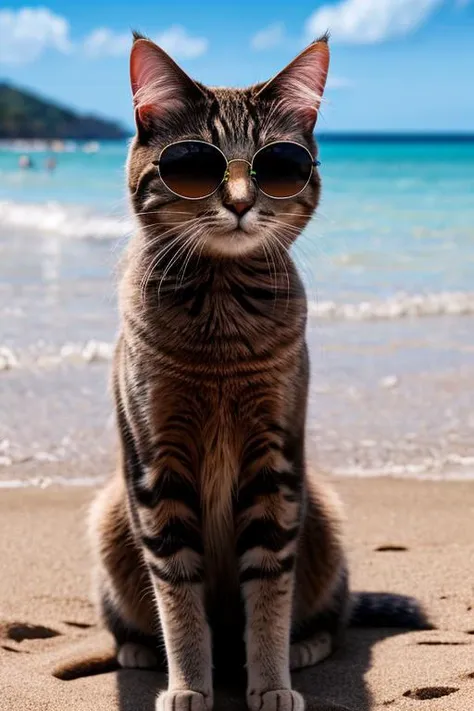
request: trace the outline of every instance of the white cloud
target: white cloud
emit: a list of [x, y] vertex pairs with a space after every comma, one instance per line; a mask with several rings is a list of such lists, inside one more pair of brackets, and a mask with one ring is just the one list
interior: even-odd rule
[[368, 44], [381, 42], [387, 39], [408, 34], [420, 27], [436, 8], [442, 4], [444, 0], [344, 0], [334, 5], [325, 5], [315, 11], [306, 24], [306, 32], [313, 38], [323, 33], [329, 29], [334, 40], [353, 44]]
[[114, 57], [120, 56], [126, 54], [130, 50], [132, 43], [132, 38], [131, 33], [118, 33], [108, 28], [97, 28], [90, 33], [83, 41], [83, 49], [86, 55], [92, 58], [107, 56]]
[[198, 57], [205, 53], [208, 48], [208, 40], [205, 38], [191, 36], [184, 27], [175, 24], [154, 38], [157, 44], [161, 46], [166, 51], [178, 58], [189, 59]]
[[[130, 50], [132, 43], [132, 32], [118, 32], [106, 27], [100, 27], [93, 30], [79, 43], [73, 44], [70, 37], [70, 24], [65, 18], [44, 7], [34, 8], [23, 7], [17, 10], [0, 10], [0, 64], [25, 64], [35, 61], [49, 48], [65, 54], [77, 49], [90, 58], [125, 56]], [[206, 38], [192, 36], [183, 26], [175, 25], [165, 30], [153, 39], [174, 57], [188, 59], [197, 57], [207, 52], [208, 42]]]
[[[120, 33], [105, 27], [93, 30], [85, 39], [83, 43], [83, 49], [86, 55], [92, 58], [107, 57], [115, 57], [126, 55], [130, 50], [132, 43], [132, 33]], [[184, 27], [175, 25], [169, 28], [153, 38], [156, 43], [175, 57], [187, 59], [198, 57], [207, 51], [208, 45], [207, 39], [191, 36]]]
[[252, 37], [251, 44], [252, 48], [258, 51], [270, 49], [279, 45], [283, 42], [285, 34], [285, 27], [282, 22], [278, 22], [272, 24], [258, 32]]
[[0, 63], [25, 64], [34, 61], [47, 49], [51, 48], [66, 54], [72, 50], [72, 43], [69, 36], [70, 28], [68, 21], [46, 8], [22, 8], [16, 11], [10, 10], [0, 10]]

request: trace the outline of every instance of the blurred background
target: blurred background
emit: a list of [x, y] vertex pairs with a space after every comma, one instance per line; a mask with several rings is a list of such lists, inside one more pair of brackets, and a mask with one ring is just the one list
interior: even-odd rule
[[144, 32], [168, 51], [195, 78], [212, 85], [244, 86], [271, 77], [311, 40], [329, 29], [333, 56], [325, 101], [317, 124], [323, 192], [320, 208], [294, 250], [307, 285], [310, 304], [308, 332], [312, 362], [308, 436], [313, 463], [326, 471], [344, 474], [468, 479], [474, 472], [474, 337], [474, 3], [467, 0], [301, 0], [297, 2], [165, 2], [109, 0], [82, 3], [51, 0], [37, 6], [12, 0], [0, 7], [0, 482], [6, 487], [31, 482], [46, 486], [58, 462], [75, 463], [64, 476], [74, 484], [104, 476], [113, 461], [113, 428], [107, 378], [117, 325], [116, 264], [134, 228], [128, 212], [123, 171], [128, 139], [133, 132], [128, 70], [131, 28]]

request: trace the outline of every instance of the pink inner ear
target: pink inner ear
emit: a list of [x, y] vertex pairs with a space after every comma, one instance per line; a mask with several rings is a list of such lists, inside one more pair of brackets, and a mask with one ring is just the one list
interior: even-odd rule
[[327, 52], [314, 50], [308, 52], [297, 59], [293, 65], [289, 67], [282, 77], [282, 93], [285, 93], [287, 98], [295, 107], [306, 111], [308, 110], [317, 111], [321, 103], [329, 65], [329, 56]]
[[140, 40], [132, 48], [130, 67], [131, 83], [134, 100], [140, 119], [145, 120], [150, 114], [161, 115], [180, 108], [183, 104], [182, 88], [175, 70], [166, 60], [160, 49], [148, 41]]
[[274, 79], [283, 107], [292, 112], [296, 112], [304, 122], [310, 126], [314, 125], [321, 102], [326, 82], [329, 65], [329, 51], [326, 42], [319, 42], [312, 45], [289, 65]]

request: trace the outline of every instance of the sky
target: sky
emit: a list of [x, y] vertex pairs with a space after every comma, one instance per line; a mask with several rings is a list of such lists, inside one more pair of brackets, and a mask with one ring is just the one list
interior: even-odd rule
[[449, 131], [474, 131], [474, 0], [271, 0], [241, 0], [234, 2], [206, 0], [44, 0], [44, 4], [25, 4], [25, 0], [0, 0], [0, 78], [37, 92], [81, 111], [118, 119], [126, 125], [132, 126], [132, 109], [128, 75], [128, 60], [132, 28], [147, 34], [171, 54], [191, 76], [210, 85], [243, 86], [270, 78], [316, 37], [328, 29], [331, 33], [331, 66], [325, 99], [318, 122], [318, 131]]

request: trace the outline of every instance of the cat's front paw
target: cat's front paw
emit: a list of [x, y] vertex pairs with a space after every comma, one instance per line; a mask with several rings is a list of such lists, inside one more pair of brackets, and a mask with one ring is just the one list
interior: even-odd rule
[[202, 694], [191, 690], [175, 690], [161, 693], [157, 700], [156, 707], [156, 711], [211, 711], [213, 704], [212, 696]]
[[305, 703], [303, 698], [298, 692], [287, 689], [273, 690], [264, 692], [250, 691], [247, 695], [247, 703], [250, 711], [304, 711], [305, 707]]

